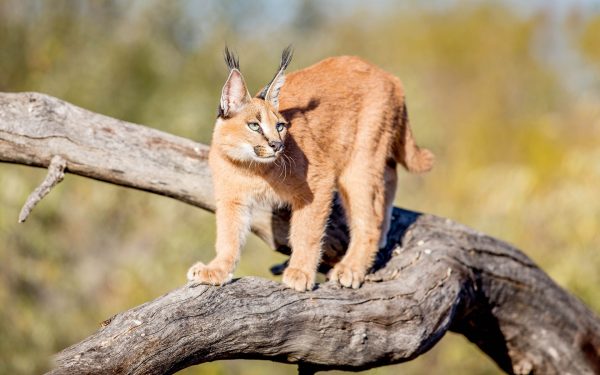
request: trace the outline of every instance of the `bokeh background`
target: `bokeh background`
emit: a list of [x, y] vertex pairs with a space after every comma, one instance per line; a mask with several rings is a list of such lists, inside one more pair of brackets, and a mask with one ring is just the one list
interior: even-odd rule
[[[225, 74], [221, 51], [226, 43], [241, 55], [242, 70], [253, 92], [272, 77], [281, 49], [292, 42], [296, 52], [290, 70], [298, 69], [332, 55], [349, 54], [362, 56], [399, 76], [405, 84], [409, 110], [417, 140], [437, 154], [435, 170], [424, 176], [411, 176], [401, 171], [397, 205], [448, 217], [517, 245], [539, 264], [557, 282], [600, 313], [600, 1], [357, 1], [60, 1], [0, 0], [0, 92], [37, 91], [53, 95], [91, 110], [208, 143]], [[0, 374], [37, 374], [49, 368], [52, 354], [94, 332], [102, 320], [184, 284], [187, 267], [197, 260], [209, 260], [213, 254], [214, 216], [170, 199], [69, 175], [36, 209], [25, 224], [17, 224], [18, 211], [27, 196], [45, 176], [44, 170], [0, 163]], [[499, 374], [498, 368], [463, 337], [449, 333], [432, 351], [409, 363], [372, 370], [368, 374]], [[295, 366], [253, 361], [225, 361], [188, 368], [184, 374], [296, 374]], [[268, 267], [283, 259], [253, 237], [247, 246], [236, 276], [255, 275], [270, 277]]]

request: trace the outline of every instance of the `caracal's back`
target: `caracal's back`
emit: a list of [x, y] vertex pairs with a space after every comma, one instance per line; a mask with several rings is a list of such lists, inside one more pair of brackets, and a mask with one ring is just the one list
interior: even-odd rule
[[401, 163], [411, 172], [424, 172], [431, 168], [434, 156], [426, 150], [419, 151], [413, 140], [404, 102], [404, 92], [401, 82], [398, 78], [378, 67], [356, 56], [340, 56], [328, 58], [304, 69], [288, 74], [280, 95], [280, 111], [291, 122], [290, 133], [296, 136], [301, 146], [311, 146], [302, 144], [309, 136], [312, 143], [327, 151], [328, 155], [339, 165], [345, 165], [350, 150], [358, 138], [359, 143], [355, 147], [367, 147], [371, 150], [378, 145], [366, 145], [364, 141], [374, 137], [381, 138], [389, 135], [394, 138], [390, 156], [396, 161]]

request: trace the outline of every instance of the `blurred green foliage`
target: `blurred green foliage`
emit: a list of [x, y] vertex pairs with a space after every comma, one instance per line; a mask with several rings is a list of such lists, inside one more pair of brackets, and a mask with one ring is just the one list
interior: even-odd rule
[[[572, 6], [563, 1], [526, 6], [516, 2], [436, 1], [432, 2], [286, 1], [34, 1], [0, 0], [0, 91], [37, 91], [50, 94], [97, 112], [150, 126], [208, 143], [220, 91], [226, 73], [221, 57], [225, 42], [238, 51], [249, 86], [257, 91], [272, 75], [281, 49], [292, 41], [297, 53], [290, 69], [298, 69], [331, 55], [355, 53], [402, 77], [417, 140], [437, 153], [437, 166], [425, 177], [401, 173], [397, 203], [401, 206], [449, 217], [518, 245], [558, 282], [600, 313], [600, 200], [598, 196], [600, 181], [600, 4], [588, 0]], [[3, 163], [0, 168], [0, 374], [36, 374], [50, 367], [52, 354], [92, 333], [105, 318], [184, 284], [186, 268], [197, 260], [209, 260], [213, 253], [214, 219], [210, 214], [168, 199], [70, 175], [43, 201], [24, 225], [16, 224], [20, 206], [46, 173], [42, 170]], [[432, 351], [410, 363], [372, 370], [370, 374], [499, 374], [494, 364], [463, 338], [450, 333]], [[201, 365], [182, 372], [188, 374], [233, 374], [296, 373], [293, 366], [252, 361], [229, 361]], [[284, 259], [252, 237], [236, 274], [269, 276], [269, 266]]]

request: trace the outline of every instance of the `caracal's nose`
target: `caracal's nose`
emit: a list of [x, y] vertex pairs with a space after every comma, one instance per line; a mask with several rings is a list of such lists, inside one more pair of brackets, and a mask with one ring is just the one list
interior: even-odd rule
[[283, 148], [283, 143], [279, 141], [271, 141], [268, 143], [275, 153], [276, 152], [281, 151]]

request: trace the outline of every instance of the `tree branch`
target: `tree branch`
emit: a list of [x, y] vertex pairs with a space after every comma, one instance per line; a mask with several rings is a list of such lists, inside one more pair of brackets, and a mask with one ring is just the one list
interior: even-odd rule
[[61, 156], [57, 155], [51, 159], [48, 169], [48, 174], [41, 184], [33, 191], [27, 199], [19, 215], [19, 223], [23, 223], [27, 218], [37, 203], [42, 199], [59, 183], [63, 180], [66, 166], [66, 161]]
[[[494, 360], [506, 373], [592, 374], [600, 371], [600, 319], [582, 303], [557, 285], [526, 256], [511, 246], [446, 219], [395, 209], [388, 248], [378, 254], [376, 270], [359, 290], [342, 289], [329, 283], [322, 284], [313, 292], [297, 293], [275, 282], [253, 277], [238, 279], [223, 288], [189, 284], [155, 300], [114, 316], [95, 334], [58, 354], [54, 374], [82, 374], [107, 373], [156, 374], [171, 373], [194, 364], [221, 359], [250, 358], [300, 364], [303, 372], [330, 369], [358, 370], [410, 360], [430, 349], [449, 330], [463, 334]], [[68, 172], [169, 196], [210, 211], [214, 207], [210, 177], [206, 163], [207, 147], [182, 138], [96, 114], [41, 94], [0, 94], [0, 161], [47, 167], [53, 156], [59, 155], [66, 160]], [[286, 241], [289, 212], [281, 210], [274, 212], [260, 212], [252, 228], [263, 240], [282, 251], [289, 251]], [[340, 206], [335, 203], [326, 241], [326, 262], [334, 262], [343, 252], [349, 238]]]
[[[207, 161], [209, 147], [205, 145], [153, 129], [108, 117], [83, 109], [53, 97], [37, 93], [0, 93], [0, 161], [15, 163], [47, 168], [55, 155], [59, 155], [68, 162], [67, 171], [74, 174], [171, 197], [178, 200], [214, 212], [214, 201], [210, 172]], [[254, 212], [253, 232], [269, 245], [281, 252], [289, 254], [290, 250], [287, 239], [288, 231], [289, 211], [283, 210], [272, 211], [262, 210]], [[334, 264], [349, 242], [341, 208], [337, 205], [325, 239], [324, 260], [326, 264]]]
[[575, 374], [593, 374], [596, 359], [590, 359], [578, 343], [578, 337], [587, 336], [587, 346], [599, 338], [600, 322], [580, 301], [566, 293], [520, 252], [506, 244], [444, 219], [396, 209], [394, 216], [394, 236], [403, 236], [402, 245], [397, 247], [384, 267], [373, 273], [359, 290], [342, 289], [330, 283], [321, 284], [314, 292], [297, 293], [275, 282], [253, 277], [244, 278], [222, 287], [189, 284], [153, 301], [118, 315], [91, 337], [58, 354], [56, 374], [111, 373], [158, 374], [171, 373], [194, 364], [222, 359], [249, 358], [303, 364], [317, 370], [334, 369], [359, 370], [410, 360], [427, 351], [449, 330], [463, 334], [475, 343], [508, 373]]

